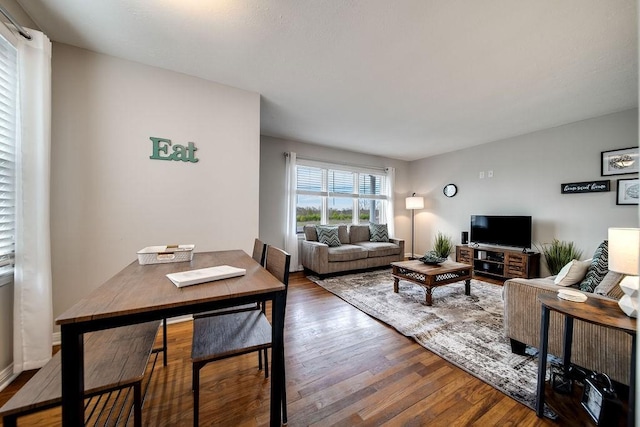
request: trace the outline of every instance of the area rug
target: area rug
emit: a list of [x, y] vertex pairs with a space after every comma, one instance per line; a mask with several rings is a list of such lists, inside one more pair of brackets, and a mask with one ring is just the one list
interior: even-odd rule
[[[399, 284], [399, 293], [393, 293], [393, 280], [390, 270], [379, 270], [369, 272], [319, 279], [313, 276], [308, 278], [365, 313], [391, 326], [404, 335], [412, 338], [424, 347], [530, 408], [535, 408], [537, 369], [538, 365], [535, 350], [528, 347], [526, 356], [513, 354], [503, 331], [503, 311], [502, 286], [476, 280], [471, 281], [471, 296], [464, 295], [464, 282], [433, 288], [433, 306], [425, 306], [425, 290], [420, 286], [401, 280]], [[558, 418], [552, 410], [545, 408], [545, 416], [552, 419]], [[558, 365], [558, 360], [551, 356], [548, 365]]]

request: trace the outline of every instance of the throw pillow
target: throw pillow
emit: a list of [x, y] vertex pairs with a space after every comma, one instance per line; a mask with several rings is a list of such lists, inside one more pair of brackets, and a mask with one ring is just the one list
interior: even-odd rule
[[626, 275], [612, 271], [609, 271], [602, 280], [594, 290], [593, 292], [600, 295], [607, 296], [614, 299], [619, 299], [625, 294], [619, 286], [619, 284]]
[[389, 240], [387, 224], [369, 224], [370, 234], [370, 241], [375, 242], [389, 242]]
[[338, 226], [316, 226], [316, 230], [318, 235], [318, 242], [326, 244], [330, 247], [336, 247], [341, 245], [338, 233]]
[[583, 281], [581, 282], [579, 287], [581, 291], [588, 292], [594, 292], [594, 290], [601, 282], [608, 272], [608, 241], [604, 240], [598, 247], [595, 252], [585, 277]]
[[586, 274], [588, 268], [592, 260], [580, 261], [576, 260], [572, 260], [562, 268], [554, 280], [554, 284], [561, 286], [570, 286], [581, 282], [584, 278]]

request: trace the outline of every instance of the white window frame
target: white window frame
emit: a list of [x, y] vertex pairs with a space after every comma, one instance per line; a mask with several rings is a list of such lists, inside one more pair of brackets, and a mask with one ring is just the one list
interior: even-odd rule
[[[329, 198], [345, 198], [352, 199], [352, 216], [351, 225], [360, 225], [359, 214], [359, 202], [361, 199], [372, 200], [380, 200], [388, 203], [391, 197], [385, 193], [387, 186], [385, 181], [388, 179], [386, 170], [382, 168], [356, 166], [352, 166], [298, 158], [296, 166], [296, 176], [299, 167], [310, 167], [317, 168], [322, 170], [322, 185], [320, 191], [306, 190], [302, 190], [296, 189], [296, 197], [300, 195], [317, 196], [321, 198], [321, 224], [324, 225], [328, 224], [329, 210]], [[353, 193], [347, 193], [329, 192], [329, 170], [345, 172], [353, 173]], [[364, 175], [373, 175], [381, 177], [380, 194], [359, 194], [359, 176]], [[383, 216], [387, 206], [383, 205], [380, 208]], [[303, 231], [297, 230], [299, 234]], [[296, 202], [296, 211], [298, 206]]]
[[[13, 33], [0, 24], [0, 38], [14, 49], [14, 57], [15, 63], [9, 76], [4, 76], [4, 71], [0, 71], [0, 85], [13, 92], [11, 97], [6, 97], [4, 88], [0, 95], [0, 172], [0, 217], [1, 221], [0, 234], [0, 287], [14, 283], [16, 221], [15, 223], [17, 174], [16, 153], [19, 128], [19, 99], [18, 56], [17, 49], [18, 41]], [[0, 57], [0, 62], [6, 63], [5, 58]], [[10, 81], [5, 77], [12, 77]]]

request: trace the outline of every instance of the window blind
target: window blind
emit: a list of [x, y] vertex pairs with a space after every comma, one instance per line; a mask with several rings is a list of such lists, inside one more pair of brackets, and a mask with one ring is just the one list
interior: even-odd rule
[[17, 52], [14, 46], [4, 38], [0, 36], [0, 286], [13, 281], [13, 274], [15, 243], [15, 222], [16, 154], [18, 87]]

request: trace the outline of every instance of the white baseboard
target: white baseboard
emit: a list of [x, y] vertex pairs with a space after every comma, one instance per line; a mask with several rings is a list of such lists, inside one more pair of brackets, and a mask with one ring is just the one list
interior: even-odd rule
[[0, 391], [4, 390], [18, 375], [14, 374], [13, 371], [13, 363], [10, 364], [10, 365], [0, 372]]
[[[192, 320], [192, 315], [183, 315], [185, 316], [180, 316], [168, 319], [166, 324], [171, 324], [183, 322]], [[52, 336], [52, 344], [55, 345], [60, 345], [61, 341], [61, 337], [60, 332], [54, 332]]]

